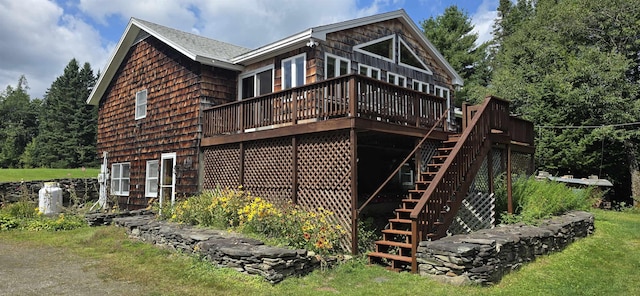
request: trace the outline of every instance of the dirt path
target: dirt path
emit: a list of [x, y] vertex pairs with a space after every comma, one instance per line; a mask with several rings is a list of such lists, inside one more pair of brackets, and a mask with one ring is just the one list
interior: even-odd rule
[[0, 241], [0, 295], [138, 295], [145, 294], [144, 288], [134, 284], [106, 279], [98, 273], [96, 269], [92, 268], [93, 262], [83, 258], [64, 253], [63, 249], [47, 247], [34, 247], [11, 242]]

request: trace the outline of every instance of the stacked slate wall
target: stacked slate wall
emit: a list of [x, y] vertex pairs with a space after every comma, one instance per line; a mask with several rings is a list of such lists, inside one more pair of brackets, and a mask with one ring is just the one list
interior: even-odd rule
[[468, 234], [450, 236], [436, 241], [426, 241], [420, 242], [417, 252], [418, 269], [421, 275], [428, 276], [447, 282], [461, 284], [469, 283], [492, 284], [499, 282], [503, 275], [540, 256], [561, 250], [572, 242], [593, 233], [594, 229], [594, 217], [592, 213], [576, 211], [545, 221], [538, 226], [532, 226], [520, 224], [509, 225], [483, 230]]

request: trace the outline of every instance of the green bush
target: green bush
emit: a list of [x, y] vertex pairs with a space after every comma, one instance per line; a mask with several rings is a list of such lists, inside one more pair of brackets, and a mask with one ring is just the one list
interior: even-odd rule
[[340, 240], [345, 233], [344, 229], [333, 221], [333, 213], [322, 208], [309, 211], [303, 209], [298, 206], [290, 204], [277, 208], [266, 200], [252, 195], [241, 188], [235, 189], [219, 189], [205, 192], [201, 194], [176, 203], [173, 207], [163, 206], [159, 218], [187, 224], [227, 229], [229, 228], [295, 248], [303, 248], [321, 253], [327, 253], [336, 251]]
[[42, 215], [34, 202], [24, 201], [20, 201], [8, 205], [0, 209], [0, 230], [21, 229], [32, 231], [39, 231], [43, 230], [54, 231], [76, 229], [87, 225], [81, 215], [71, 214], [66, 214], [62, 213], [56, 216], [51, 217]]
[[534, 177], [520, 176], [514, 177], [512, 184], [512, 194], [514, 214], [507, 214], [507, 204], [506, 183], [503, 176], [496, 181], [496, 211], [501, 214], [500, 223], [514, 223], [521, 222], [529, 224], [535, 224], [539, 220], [562, 214], [572, 210], [587, 210], [593, 205], [595, 200], [602, 198], [602, 193], [597, 190], [593, 187], [589, 187], [582, 189], [571, 188], [562, 183], [548, 180], [538, 180]]

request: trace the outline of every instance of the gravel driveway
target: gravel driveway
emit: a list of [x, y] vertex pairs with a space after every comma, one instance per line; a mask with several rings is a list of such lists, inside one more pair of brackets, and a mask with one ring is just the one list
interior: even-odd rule
[[105, 279], [104, 275], [100, 275], [96, 268], [92, 268], [93, 262], [87, 259], [64, 253], [64, 250], [50, 247], [34, 247], [12, 242], [0, 241], [0, 295], [138, 295], [145, 294], [145, 289], [136, 284]]

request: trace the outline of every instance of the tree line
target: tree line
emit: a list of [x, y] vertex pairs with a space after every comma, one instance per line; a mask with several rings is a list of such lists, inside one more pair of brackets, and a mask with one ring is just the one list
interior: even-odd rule
[[97, 78], [87, 62], [81, 68], [76, 59], [72, 59], [66, 66], [62, 75], [56, 78], [46, 92], [42, 99], [31, 99], [28, 93], [28, 86], [27, 79], [23, 76], [19, 78], [16, 86], [8, 86], [0, 95], [0, 163], [0, 168], [40, 167], [63, 168], [94, 167], [98, 165], [98, 159], [96, 149], [97, 127], [97, 107], [85, 103]]
[[601, 0], [597, 1], [575, 0], [499, 0], [498, 16], [494, 22], [493, 39], [478, 46], [469, 16], [455, 6], [448, 7], [442, 15], [423, 21], [422, 25], [426, 35], [465, 80], [465, 86], [456, 93], [458, 105], [463, 101], [477, 102], [487, 95], [494, 95], [511, 101], [511, 112], [533, 122], [536, 127], [536, 168], [558, 175], [572, 174], [579, 178], [595, 174], [613, 181], [619, 201], [631, 202], [632, 197], [640, 197], [640, 174], [638, 162], [638, 148], [640, 144], [640, 102], [638, 98], [640, 75], [640, 0]]
[[[581, 177], [596, 174], [613, 181], [616, 186], [616, 194], [625, 198], [640, 197], [640, 172], [638, 160], [640, 141], [640, 102], [638, 98], [640, 84], [640, 0], [500, 0], [492, 40], [478, 45], [469, 14], [455, 6], [448, 7], [442, 15], [422, 21], [421, 26], [426, 36], [465, 80], [465, 85], [456, 92], [456, 106], [465, 101], [476, 103], [489, 94], [511, 101], [512, 113], [533, 122], [536, 127], [536, 168], [558, 175], [571, 174]], [[55, 80], [42, 99], [29, 99], [26, 79], [21, 77], [15, 87], [8, 86], [0, 97], [0, 167], [75, 167], [96, 165], [97, 107], [84, 104], [96, 79], [88, 63], [81, 67], [74, 58], [66, 67], [63, 74]]]

